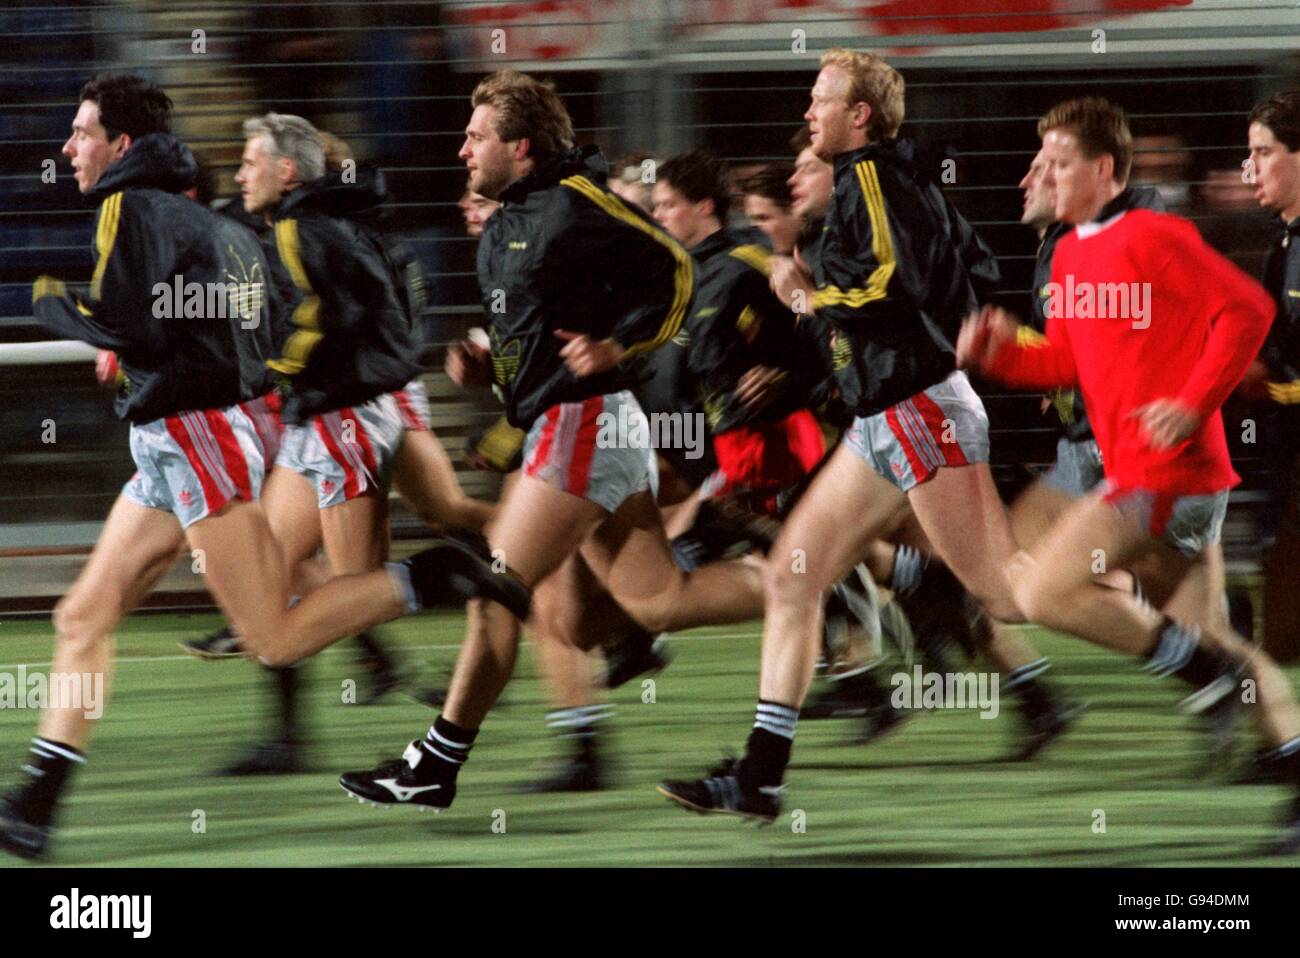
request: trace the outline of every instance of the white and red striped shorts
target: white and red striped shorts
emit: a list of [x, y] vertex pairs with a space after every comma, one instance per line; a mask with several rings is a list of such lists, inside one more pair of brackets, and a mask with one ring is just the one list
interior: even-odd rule
[[273, 391], [255, 399], [240, 404], [240, 407], [251, 420], [262, 448], [264, 461], [268, 469], [273, 466], [278, 456], [285, 428], [281, 414], [281, 400], [279, 394]]
[[374, 490], [387, 494], [392, 465], [406, 429], [395, 394], [388, 393], [359, 406], [348, 407], [315, 416], [306, 424], [286, 427], [276, 465], [297, 472], [313, 484], [321, 509], [340, 504]]
[[523, 472], [527, 476], [541, 480], [563, 491], [595, 503], [612, 513], [631, 495], [651, 488], [652, 470], [656, 468], [648, 421], [636, 400], [628, 390], [590, 398], [580, 402], [557, 404], [539, 416], [527, 434], [523, 454]]
[[872, 416], [855, 418], [843, 438], [845, 445], [881, 475], [905, 492], [924, 482], [940, 468], [989, 461], [989, 421], [981, 400], [972, 388], [964, 372], [955, 371], [943, 381]]
[[233, 500], [253, 501], [259, 497], [265, 470], [262, 447], [252, 420], [239, 405], [226, 408], [183, 412], [142, 424], [131, 424], [129, 445], [138, 471], [123, 488], [123, 496], [140, 505], [174, 513], [183, 528], [220, 511]]
[[420, 379], [415, 379], [393, 394], [401, 413], [405, 430], [427, 431], [429, 419], [429, 402], [426, 389]]

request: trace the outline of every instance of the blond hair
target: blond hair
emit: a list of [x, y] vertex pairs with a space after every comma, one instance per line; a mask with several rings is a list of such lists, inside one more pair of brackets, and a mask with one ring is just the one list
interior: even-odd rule
[[528, 75], [512, 69], [503, 69], [486, 77], [476, 86], [471, 98], [473, 107], [488, 105], [496, 110], [494, 126], [498, 136], [505, 142], [529, 139], [529, 156], [536, 160], [568, 151], [574, 144], [574, 133], [571, 120], [564, 105], [552, 83], [539, 81]]
[[1124, 185], [1129, 177], [1133, 155], [1132, 136], [1124, 110], [1101, 97], [1084, 97], [1065, 101], [1056, 105], [1040, 118], [1036, 129], [1040, 138], [1053, 129], [1060, 129], [1074, 134], [1084, 155], [1093, 159], [1104, 153], [1110, 154], [1113, 160], [1113, 181]]
[[845, 101], [851, 106], [859, 102], [865, 102], [871, 110], [867, 131], [868, 138], [873, 141], [895, 137], [904, 119], [905, 109], [903, 77], [884, 60], [869, 53], [842, 48], [832, 48], [821, 57], [820, 68], [832, 66], [847, 72], [850, 82]]

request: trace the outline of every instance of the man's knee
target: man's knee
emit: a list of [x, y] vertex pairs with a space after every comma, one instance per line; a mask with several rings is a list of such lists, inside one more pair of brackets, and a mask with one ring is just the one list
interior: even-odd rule
[[809, 570], [805, 556], [800, 549], [788, 556], [778, 555], [774, 548], [762, 567], [762, 584], [766, 601], [778, 603], [817, 602], [828, 584]]
[[102, 643], [110, 643], [112, 633], [121, 617], [121, 601], [101, 595], [91, 599], [78, 592], [74, 592], [60, 599], [51, 617], [60, 645], [81, 652], [90, 651]]
[[1053, 581], [1040, 565], [1031, 561], [1022, 553], [1008, 564], [1007, 571], [1010, 588], [1009, 602], [1014, 610], [1014, 617], [1008, 620], [994, 610], [994, 604], [986, 604], [986, 608], [991, 616], [1002, 621], [1020, 622], [1027, 621], [1051, 626], [1056, 619], [1055, 611], [1068, 601], [1068, 591]]

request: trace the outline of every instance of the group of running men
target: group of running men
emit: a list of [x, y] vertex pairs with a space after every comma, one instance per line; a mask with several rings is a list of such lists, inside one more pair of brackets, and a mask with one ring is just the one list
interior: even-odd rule
[[[55, 672], [109, 674], [112, 632], [186, 547], [202, 555], [207, 583], [242, 649], [274, 674], [284, 702], [292, 700], [296, 663], [343, 637], [421, 609], [467, 602], [466, 636], [439, 716], [399, 758], [339, 779], [359, 801], [446, 809], [481, 726], [509, 680], [526, 622], [556, 709], [550, 724], [579, 740], [573, 764], [548, 788], [596, 788], [595, 725], [604, 714], [587, 653], [608, 645], [609, 684], [663, 663], [654, 636], [701, 625], [764, 619], [759, 701], [744, 753], [695, 780], [663, 781], [658, 791], [689, 810], [776, 818], [798, 718], [857, 713], [886, 729], [898, 720], [869, 668], [873, 651], [849, 648], [819, 699], [805, 703], [832, 619], [877, 633], [887, 618], [875, 584], [887, 587], [924, 653], [944, 663], [954, 643], [985, 657], [1017, 700], [1025, 729], [1017, 757], [1030, 757], [1068, 729], [1081, 711], [1047, 684], [1047, 664], [1013, 625], [1031, 621], [1121, 652], [1187, 688], [1183, 706], [1220, 732], [1248, 710], [1263, 741], [1253, 774], [1294, 788], [1277, 850], [1300, 850], [1300, 711], [1284, 674], [1228, 623], [1220, 537], [1233, 472], [1219, 408], [1244, 379], [1281, 408], [1300, 397], [1299, 259], [1287, 240], [1300, 219], [1300, 92], [1262, 102], [1247, 123], [1258, 199], [1288, 224], [1267, 265], [1268, 293], [1127, 181], [1134, 148], [1124, 112], [1098, 97], [1061, 102], [1039, 120], [1040, 149], [1023, 180], [1025, 222], [1042, 237], [1029, 326], [991, 303], [1001, 277], [993, 254], [942, 192], [932, 159], [898, 131], [905, 115], [903, 78], [878, 56], [838, 48], [823, 55], [789, 177], [765, 169], [741, 186], [755, 232], [728, 228], [731, 192], [723, 164], [704, 150], [613, 171], [595, 147], [578, 148], [567, 110], [551, 85], [505, 69], [478, 84], [460, 155], [469, 173], [466, 220], [487, 211], [476, 258], [487, 333], [450, 346], [445, 368], [457, 385], [492, 386], [519, 441], [519, 468], [495, 507], [464, 497], [424, 420], [412, 326], [423, 292], [415, 271], [372, 225], [384, 192], [379, 172], [325, 159], [329, 139], [300, 118], [271, 113], [246, 122], [240, 205], [223, 217], [185, 198], [195, 160], [170, 131], [170, 101], [138, 77], [99, 77], [87, 84], [66, 146], [81, 192], [97, 204], [94, 275], [87, 291], [44, 276], [34, 285], [34, 313], [49, 329], [118, 354], [118, 414], [129, 421], [136, 466], [83, 573], [55, 612]], [[1024, 389], [1056, 390], [1065, 426], [1054, 468], [1006, 509], [989, 472], [989, 420], [963, 369]], [[0, 846], [31, 858], [45, 852], [58, 802], [91, 730], [84, 712], [55, 703], [43, 712], [21, 785], [0, 803]], [[220, 315], [157, 320], [151, 291], [178, 276], [241, 291]], [[388, 481], [443, 535], [407, 561], [386, 563]], [[647, 413], [701, 412], [713, 445], [705, 467], [674, 448], [650, 448]], [[302, 745], [286, 732], [269, 767]]]

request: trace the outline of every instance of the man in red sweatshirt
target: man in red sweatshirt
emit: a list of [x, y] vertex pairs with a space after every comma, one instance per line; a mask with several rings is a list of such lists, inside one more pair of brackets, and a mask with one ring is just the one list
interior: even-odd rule
[[[1297, 789], [1278, 851], [1300, 851], [1300, 713], [1287, 680], [1268, 657], [1219, 625], [1202, 629], [1157, 612], [1179, 586], [1195, 588], [1202, 579], [1206, 602], [1222, 602], [1209, 576], [1204, 551], [1219, 539], [1229, 491], [1239, 480], [1231, 465], [1219, 408], [1245, 372], [1268, 332], [1274, 304], [1261, 287], [1203, 242], [1193, 225], [1178, 217], [1117, 204], [1133, 153], [1124, 112], [1097, 97], [1058, 104], [1041, 119], [1038, 129], [1056, 194], [1056, 219], [1075, 226], [1058, 244], [1054, 257], [1045, 337], [1019, 325], [1003, 310], [988, 307], [967, 319], [958, 341], [958, 362], [1014, 386], [1081, 389], [1100, 446], [1106, 482], [1066, 510], [1031, 552], [1019, 552], [1005, 568], [1015, 597], [1027, 619], [1142, 658], [1146, 672], [1179, 678], [1192, 687], [1183, 707], [1199, 713], [1239, 696], [1270, 746], [1277, 772]], [[1098, 581], [1111, 568], [1138, 574], [1152, 605]]]

